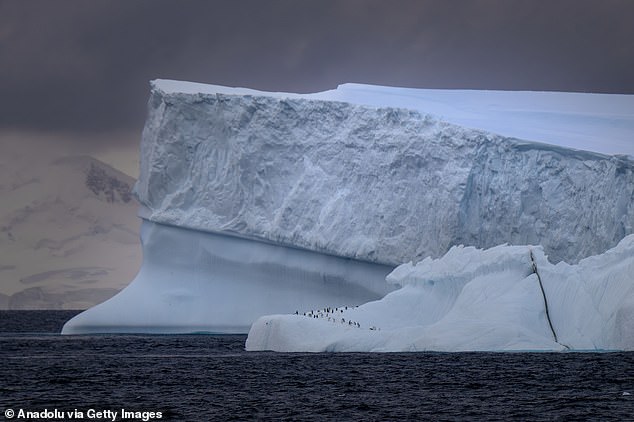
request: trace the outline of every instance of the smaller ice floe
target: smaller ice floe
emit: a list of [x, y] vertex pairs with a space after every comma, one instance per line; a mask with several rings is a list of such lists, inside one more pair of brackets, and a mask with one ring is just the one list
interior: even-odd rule
[[387, 281], [401, 287], [383, 298], [357, 307], [328, 308], [298, 312], [294, 315], [273, 315], [261, 317], [252, 325], [246, 344], [247, 350], [268, 350], [293, 352], [356, 351], [518, 351], [611, 350], [634, 350], [634, 235], [630, 235], [604, 254], [586, 258], [575, 265], [550, 263], [540, 246], [513, 246], [503, 245], [484, 250], [471, 247], [455, 246], [439, 259], [428, 258], [416, 264], [402, 264], [387, 276]]

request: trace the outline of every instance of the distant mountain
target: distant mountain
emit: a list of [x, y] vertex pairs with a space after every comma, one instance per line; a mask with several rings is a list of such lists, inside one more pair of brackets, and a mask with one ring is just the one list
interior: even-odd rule
[[138, 270], [141, 260], [141, 251], [138, 233], [140, 221], [136, 216], [137, 204], [131, 194], [133, 178], [90, 156], [73, 156], [61, 151], [34, 151], [31, 145], [2, 142], [0, 159], [0, 309], [83, 309], [104, 301], [128, 284]]

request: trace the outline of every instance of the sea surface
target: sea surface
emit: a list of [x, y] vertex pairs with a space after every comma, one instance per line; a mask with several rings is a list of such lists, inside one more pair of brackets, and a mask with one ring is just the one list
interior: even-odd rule
[[[337, 353], [300, 353], [244, 352], [245, 335], [100, 335], [62, 336], [58, 334], [64, 322], [74, 315], [75, 311], [0, 311], [0, 416], [6, 420], [28, 420], [18, 417], [20, 411], [38, 412], [32, 420], [120, 420], [235, 421], [262, 420], [360, 421], [521, 420], [610, 420], [621, 421], [634, 420], [634, 353]], [[122, 419], [122, 409], [129, 413]]]

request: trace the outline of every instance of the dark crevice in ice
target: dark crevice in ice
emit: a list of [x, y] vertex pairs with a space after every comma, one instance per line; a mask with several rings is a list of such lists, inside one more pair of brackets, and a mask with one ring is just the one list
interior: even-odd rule
[[545, 292], [541, 278], [540, 274], [539, 274], [532, 249], [530, 251], [530, 257], [532, 264], [532, 270], [534, 274], [536, 274], [542, 295], [544, 303], [545, 310], [545, 314], [552, 334], [555, 342], [561, 345], [567, 349], [571, 349], [569, 347], [559, 342], [558, 338], [552, 323], [550, 316], [547, 298]]

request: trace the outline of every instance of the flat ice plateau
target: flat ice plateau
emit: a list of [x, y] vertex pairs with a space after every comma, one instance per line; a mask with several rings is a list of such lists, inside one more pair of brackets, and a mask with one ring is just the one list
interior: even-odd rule
[[379, 351], [461, 351], [634, 350], [634, 235], [630, 235], [604, 254], [583, 259], [576, 265], [549, 263], [541, 247], [503, 245], [485, 250], [468, 247], [454, 247], [439, 259], [428, 258], [416, 264], [403, 264], [388, 275], [387, 281], [401, 287], [381, 299], [356, 307], [331, 307], [309, 311], [308, 315], [275, 315], [262, 317], [252, 325], [246, 344], [247, 350], [269, 350], [291, 352], [314, 352], [335, 351], [356, 352]]
[[134, 191], [141, 205], [144, 264], [134, 281], [118, 295], [69, 321], [63, 333], [100, 332], [246, 332], [253, 321], [263, 315], [341, 306], [356, 306], [382, 297], [398, 286], [383, 279], [397, 264], [441, 257], [456, 244], [487, 248], [506, 243], [513, 245], [542, 245], [534, 254], [548, 255], [552, 263], [574, 264], [589, 256], [602, 254], [634, 231], [634, 161], [629, 157], [634, 131], [634, 96], [591, 94], [417, 90], [345, 84], [332, 91], [313, 94], [266, 93], [247, 89], [160, 80], [153, 82], [141, 147], [140, 174]]

